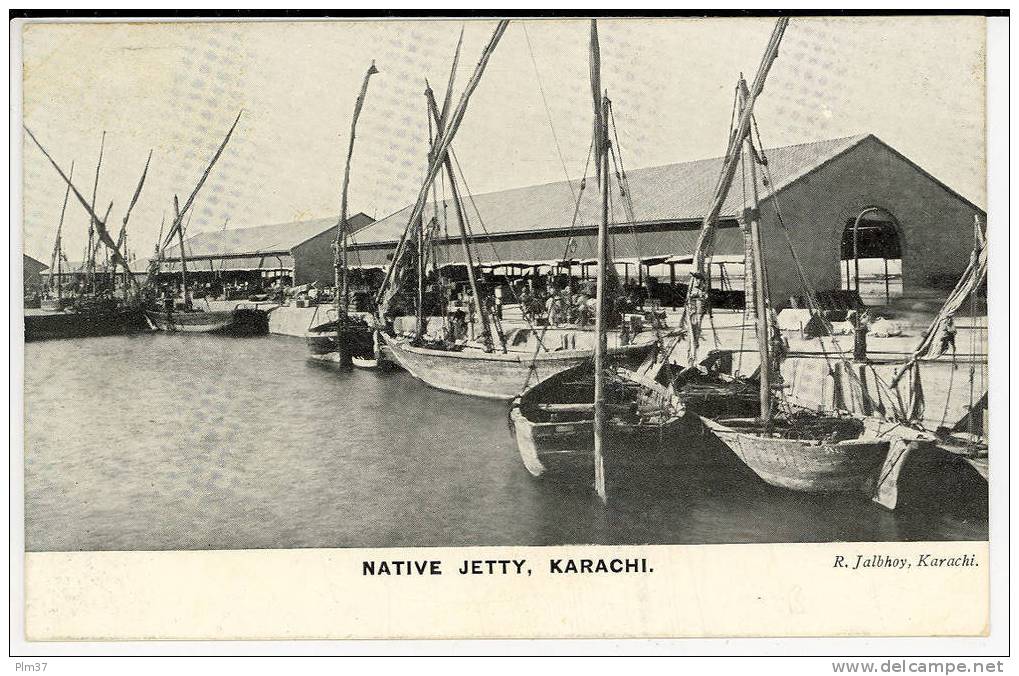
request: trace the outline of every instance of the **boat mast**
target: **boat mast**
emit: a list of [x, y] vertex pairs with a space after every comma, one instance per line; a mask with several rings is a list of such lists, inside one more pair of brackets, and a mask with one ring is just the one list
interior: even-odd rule
[[[126, 261], [121, 254], [117, 245], [113, 240], [106, 226], [106, 220], [112, 208], [112, 201], [108, 207], [105, 218], [100, 219], [92, 207], [82, 194], [73, 184], [70, 179], [41, 144], [26, 125], [25, 131], [48, 160], [61, 177], [70, 188], [78, 201], [89, 215], [91, 220], [95, 225], [99, 239], [110, 249], [110, 253], [114, 261], [126, 266]], [[138, 284], [132, 275], [130, 278], [134, 284]]]
[[608, 227], [609, 174], [608, 165], [608, 141], [605, 123], [608, 113], [608, 98], [600, 92], [600, 54], [596, 20], [591, 19], [590, 68], [592, 91], [594, 102], [594, 145], [601, 200], [601, 216], [598, 229], [597, 244], [597, 295], [595, 326], [597, 337], [594, 354], [594, 460], [595, 490], [602, 502], [607, 504], [607, 497], [604, 462], [604, 446], [605, 406], [604, 379], [605, 358], [607, 351], [607, 322], [609, 309], [607, 304]]
[[416, 315], [416, 339], [420, 341], [424, 334], [424, 283], [426, 259], [426, 235], [423, 214], [418, 216], [417, 229], [417, 292]]
[[[123, 219], [117, 242], [118, 248], [122, 247], [125, 262], [127, 258], [126, 240], [127, 236], [127, 226], [133, 209], [139, 197], [146, 178], [153, 151], [150, 150], [143, 172]], [[129, 267], [124, 267], [125, 279], [125, 299], [128, 294], [126, 277], [133, 276]], [[117, 262], [115, 260], [112, 267], [112, 272], [111, 279], [116, 277]]]
[[[66, 189], [57, 230], [52, 258], [50, 268], [50, 288], [52, 291], [54, 284], [54, 269], [56, 269], [57, 280], [56, 285], [58, 308], [62, 297], [61, 283], [62, 273], [62, 261], [61, 257], [62, 241], [62, 226], [64, 219], [70, 192], [70, 183]], [[73, 180], [74, 162], [72, 161], [70, 172], [70, 176]]]
[[[184, 227], [182, 226], [176, 229], [180, 254], [182, 289], [185, 309], [190, 309], [191, 305], [187, 283], [187, 271], [184, 240]], [[174, 193], [173, 205], [174, 203], [175, 220], [179, 222], [182, 216], [179, 206], [178, 196]]]
[[710, 286], [707, 282], [706, 260], [713, 248], [715, 232], [719, 215], [730, 190], [736, 171], [741, 148], [745, 139], [749, 134], [754, 105], [764, 88], [765, 81], [772, 65], [777, 58], [779, 45], [790, 19], [782, 16], [776, 23], [739, 117], [738, 123], [729, 141], [720, 178], [711, 205], [703, 220], [694, 252], [694, 264], [689, 286], [685, 313], [687, 320], [690, 364], [695, 363], [701, 323], [701, 311], [696, 307], [698, 296], [707, 301]]
[[98, 247], [94, 243], [96, 220], [94, 214], [97, 191], [104, 148], [106, 131], [104, 130], [102, 133], [100, 150], [96, 168], [91, 203], [91, 211], [93, 212], [90, 218], [88, 241], [88, 251], [86, 275], [86, 282], [87, 286], [94, 295], [95, 291], [95, 254]]
[[466, 111], [470, 97], [478, 85], [490, 58], [508, 25], [508, 20], [501, 20], [494, 31], [480, 58], [475, 70], [467, 84], [461, 98], [451, 116], [448, 127], [444, 129], [436, 144], [434, 155], [405, 230], [397, 247], [383, 283], [376, 295], [376, 301], [380, 317], [385, 315], [392, 296], [389, 288], [406, 248], [407, 240], [422, 214], [429, 190], [443, 163], [446, 154]]
[[351, 164], [354, 148], [357, 122], [363, 106], [371, 76], [379, 73], [373, 60], [365, 74], [360, 92], [355, 102], [351, 125], [350, 136], [341, 193], [340, 212], [334, 248], [334, 293], [337, 316], [337, 343], [342, 361], [348, 359], [349, 355], [342, 345], [342, 326], [349, 307], [349, 300], [347, 246], [348, 227], [347, 218], [348, 192]]
[[184, 227], [183, 218], [193, 204], [194, 200], [229, 141], [238, 123], [244, 110], [240, 112], [204, 171], [197, 184], [182, 208], [178, 208], [178, 197], [174, 194], [174, 204], [175, 214], [174, 221], [161, 246], [161, 253], [176, 237], [180, 246], [180, 257], [182, 268], [182, 276], [184, 280], [184, 292], [185, 302], [189, 307], [186, 283], [186, 267], [182, 228]]
[[[759, 381], [760, 387], [760, 418], [767, 426], [771, 421], [771, 358], [770, 351], [769, 292], [765, 272], [765, 266], [760, 233], [760, 214], [755, 153], [753, 148], [751, 136], [747, 134], [744, 141], [745, 162], [749, 164], [751, 191], [751, 208], [745, 217], [749, 224], [750, 236], [753, 259], [754, 295], [757, 340], [760, 359]], [[745, 80], [741, 77], [739, 83], [739, 94], [741, 109], [745, 107], [749, 93]]]
[[[494, 346], [490, 326], [489, 318], [480, 294], [467, 235], [463, 207], [454, 173], [451, 156], [448, 152], [443, 163], [449, 179], [450, 185], [451, 197], [454, 204], [454, 211], [459, 228], [460, 239], [469, 281], [474, 298], [476, 309], [482, 325], [482, 336], [486, 352], [494, 352]], [[441, 123], [441, 116], [436, 103], [432, 89], [428, 86], [426, 93], [430, 112], [437, 125]]]

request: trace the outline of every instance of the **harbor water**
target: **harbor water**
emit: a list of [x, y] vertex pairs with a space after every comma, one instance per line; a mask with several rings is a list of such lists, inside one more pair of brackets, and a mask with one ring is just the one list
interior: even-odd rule
[[609, 477], [610, 504], [602, 508], [588, 483], [565, 484], [535, 479], [523, 468], [508, 427], [508, 403], [476, 399], [432, 390], [406, 373], [347, 370], [309, 360], [302, 340], [277, 336], [240, 339], [204, 335], [146, 334], [26, 344], [25, 353], [25, 518], [27, 551], [586, 544], [669, 544], [987, 539], [986, 493], [968, 484], [960, 461], [904, 472], [902, 485], [923, 488], [891, 513], [860, 495], [823, 496], [794, 493], [767, 486], [707, 438], [677, 451], [678, 463], [663, 472]]

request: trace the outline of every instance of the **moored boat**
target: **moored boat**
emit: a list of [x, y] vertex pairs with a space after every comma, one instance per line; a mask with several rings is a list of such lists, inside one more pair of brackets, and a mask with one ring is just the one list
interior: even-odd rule
[[[594, 371], [588, 358], [584, 363], [551, 376], [514, 399], [510, 411], [510, 420], [520, 456], [527, 470], [537, 478], [544, 475], [589, 476], [594, 465]], [[675, 459], [675, 438], [684, 422], [684, 406], [670, 389], [629, 369], [617, 367], [606, 369], [605, 408], [607, 414], [604, 428], [605, 462], [612, 468], [623, 466], [668, 464]]]
[[[593, 354], [594, 345], [573, 349], [545, 350], [537, 342], [550, 346], [558, 345], [552, 337], [552, 329], [542, 338], [526, 329], [507, 334], [507, 352], [485, 350], [481, 345], [464, 345], [457, 349], [436, 349], [421, 345], [414, 345], [411, 339], [381, 334], [395, 361], [412, 375], [432, 387], [461, 394], [494, 399], [511, 400], [529, 386], [589, 361]], [[609, 347], [607, 354], [619, 363], [634, 368], [657, 349], [654, 334], [646, 334], [639, 343]], [[524, 341], [515, 342], [514, 334], [529, 334]], [[593, 334], [589, 331], [580, 333], [589, 337], [593, 344]]]
[[352, 356], [364, 358], [374, 357], [373, 330], [364, 319], [349, 314], [341, 325], [336, 319], [310, 327], [304, 336], [312, 357], [317, 357], [338, 352], [340, 340], [344, 343], [351, 352]]
[[[757, 166], [761, 166], [765, 186], [774, 185], [763, 150], [755, 145], [751, 130], [756, 127], [754, 103], [763, 90], [767, 75], [776, 58], [788, 19], [778, 19], [751, 87], [741, 76], [738, 80], [734, 105], [739, 115], [732, 128], [720, 178], [697, 241], [685, 312], [690, 342], [690, 365], [687, 370], [694, 374], [685, 396], [683, 383], [676, 383], [680, 399], [689, 399], [706, 428], [766, 483], [786, 489], [811, 492], [871, 491], [889, 454], [889, 442], [872, 434], [861, 417], [839, 409], [812, 411], [791, 404], [784, 395], [780, 364], [787, 350], [775, 323], [762, 244]], [[741, 414], [738, 409], [749, 400], [749, 382], [706, 371], [700, 373], [695, 362], [701, 322], [711, 305], [705, 263], [710, 255], [720, 209], [728, 196], [738, 167], [743, 167], [744, 209], [741, 226], [745, 236], [745, 266], [748, 309], [752, 309], [760, 367], [756, 377], [759, 405]], [[779, 221], [810, 308], [816, 310], [817, 304], [779, 214]], [[778, 214], [777, 195], [771, 195]]]
[[25, 341], [106, 336], [142, 332], [148, 329], [144, 314], [138, 305], [127, 305], [114, 303], [102, 307], [94, 305], [80, 307], [58, 312], [34, 312], [25, 316]]
[[145, 316], [155, 329], [162, 331], [190, 333], [217, 333], [235, 335], [263, 335], [268, 333], [268, 312], [256, 307], [236, 307], [232, 309], [220, 310], [203, 310], [178, 308], [171, 311], [163, 309], [145, 308]]
[[871, 486], [888, 454], [890, 442], [867, 435], [864, 424], [857, 418], [806, 413], [774, 419], [767, 425], [758, 418], [700, 418], [706, 427], [759, 477], [770, 485], [798, 491], [820, 492], [862, 491]]

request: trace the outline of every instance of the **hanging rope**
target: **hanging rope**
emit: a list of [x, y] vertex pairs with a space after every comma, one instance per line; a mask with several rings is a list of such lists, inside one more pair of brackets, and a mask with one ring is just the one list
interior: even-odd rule
[[544, 105], [545, 112], [556, 150], [568, 186], [574, 199], [578, 199], [578, 196], [572, 185], [566, 163], [560, 145], [553, 121], [549, 105], [543, 88], [542, 81], [525, 22], [521, 21], [518, 25], [522, 27], [528, 49], [534, 70], [536, 78], [537, 87]]
[[[502, 267], [503, 263], [493, 243], [491, 235], [488, 230], [475, 200], [457, 156], [450, 146], [449, 155], [453, 161], [457, 174], [462, 182], [468, 198], [472, 206], [492, 252], [494, 260]], [[522, 303], [512, 284], [509, 285], [511, 295], [521, 307], [522, 317], [537, 338], [539, 348], [550, 351], [543, 343], [543, 333], [539, 336], [536, 331], [536, 327], [524, 311]], [[466, 208], [462, 210], [465, 224], [465, 228], [469, 228], [469, 220]], [[472, 236], [470, 241], [474, 241]]]
[[[859, 389], [862, 399], [873, 405], [874, 401], [867, 391], [865, 385], [851, 367], [852, 363], [847, 357], [834, 333], [832, 325], [824, 315], [805, 273], [800, 259], [792, 242], [789, 230], [782, 215], [777, 193], [772, 190], [771, 199], [775, 209], [776, 219], [792, 259], [810, 310], [821, 321], [833, 343], [840, 361], [848, 366], [846, 370]], [[751, 115], [752, 128], [755, 132], [761, 149], [754, 151], [754, 159], [762, 168], [762, 178], [766, 181], [765, 187], [774, 187], [774, 182], [770, 165], [764, 152], [756, 117]], [[825, 361], [830, 360], [822, 338], [819, 342]], [[906, 412], [894, 411], [897, 419], [904, 419]]]

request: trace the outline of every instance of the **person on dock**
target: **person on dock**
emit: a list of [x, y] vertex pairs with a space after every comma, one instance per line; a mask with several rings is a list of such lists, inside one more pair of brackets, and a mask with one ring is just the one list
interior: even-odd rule
[[943, 323], [940, 338], [940, 354], [945, 354], [950, 346], [953, 356], [956, 354], [956, 338], [957, 330], [954, 323], [954, 315], [949, 314]]

